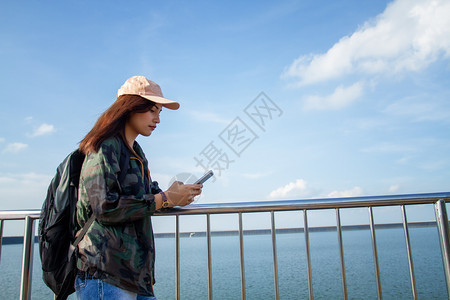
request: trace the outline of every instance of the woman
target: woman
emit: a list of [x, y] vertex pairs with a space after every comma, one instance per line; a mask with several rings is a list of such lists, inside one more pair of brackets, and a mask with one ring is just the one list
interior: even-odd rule
[[133, 76], [119, 90], [117, 100], [101, 115], [92, 129], [81, 142], [79, 148], [86, 156], [81, 173], [79, 187], [79, 199], [77, 205], [77, 221], [82, 228], [91, 215], [96, 216], [94, 221], [78, 246], [79, 252], [77, 267], [79, 271], [75, 282], [75, 286], [78, 299], [155, 299], [153, 290], [154, 278], [154, 241], [150, 216], [157, 210], [163, 207], [183, 206], [191, 203], [195, 197], [201, 193], [202, 185], [185, 185], [180, 182], [174, 182], [167, 191], [163, 192], [151, 179], [146, 158], [140, 146], [135, 140], [138, 135], [150, 136], [160, 122], [159, 115], [163, 107], [174, 110], [179, 108], [179, 103], [164, 98], [158, 85], [142, 76]]

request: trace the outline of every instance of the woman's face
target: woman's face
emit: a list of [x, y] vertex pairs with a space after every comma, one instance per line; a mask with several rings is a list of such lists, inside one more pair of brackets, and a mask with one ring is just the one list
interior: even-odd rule
[[152, 132], [156, 129], [156, 125], [160, 123], [160, 118], [159, 116], [162, 109], [162, 104], [157, 104], [148, 111], [143, 113], [132, 113], [127, 123], [128, 129], [137, 134], [136, 136], [140, 134], [144, 136], [150, 136]]

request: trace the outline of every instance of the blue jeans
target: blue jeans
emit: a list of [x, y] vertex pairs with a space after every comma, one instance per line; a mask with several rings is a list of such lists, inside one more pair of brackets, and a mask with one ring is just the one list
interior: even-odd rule
[[109, 299], [132, 300], [157, 300], [157, 297], [149, 297], [136, 294], [125, 290], [103, 281], [98, 279], [93, 279], [89, 278], [81, 279], [78, 275], [75, 280], [75, 287], [77, 298], [79, 300], [105, 300]]

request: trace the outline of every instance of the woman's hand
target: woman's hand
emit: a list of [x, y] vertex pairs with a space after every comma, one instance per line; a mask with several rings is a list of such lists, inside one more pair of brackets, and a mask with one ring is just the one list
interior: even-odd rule
[[175, 181], [165, 193], [167, 197], [169, 203], [169, 207], [179, 206], [183, 206], [191, 204], [194, 200], [194, 197], [201, 194], [203, 185], [201, 184], [183, 184], [183, 182]]

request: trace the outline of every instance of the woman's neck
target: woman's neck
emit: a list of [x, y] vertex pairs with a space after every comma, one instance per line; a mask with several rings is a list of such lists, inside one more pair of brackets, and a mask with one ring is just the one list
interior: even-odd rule
[[131, 149], [133, 149], [134, 142], [138, 135], [138, 133], [128, 126], [126, 124], [125, 129], [125, 136], [126, 142], [130, 148]]

